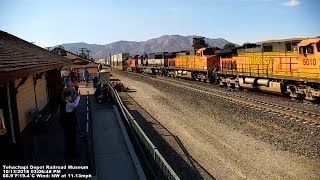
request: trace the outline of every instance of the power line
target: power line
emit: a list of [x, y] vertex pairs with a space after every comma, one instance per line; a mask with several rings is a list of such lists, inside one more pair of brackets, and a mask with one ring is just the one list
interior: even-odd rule
[[87, 51], [89, 50], [86, 48], [79, 48], [79, 51], [81, 51], [81, 53], [84, 53], [84, 50], [88, 50]]

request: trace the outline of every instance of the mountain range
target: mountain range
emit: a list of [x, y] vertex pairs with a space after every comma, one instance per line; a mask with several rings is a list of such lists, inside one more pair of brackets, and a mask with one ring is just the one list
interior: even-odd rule
[[[160, 37], [139, 42], [131, 41], [119, 41], [108, 44], [103, 45], [95, 44], [88, 44], [83, 42], [77, 43], [71, 43], [61, 44], [67, 50], [74, 52], [74, 53], [79, 52], [79, 48], [86, 48], [90, 51], [90, 55], [94, 58], [102, 58], [107, 57], [110, 53], [113, 54], [128, 52], [131, 55], [146, 53], [159, 52], [170, 52], [188, 50], [192, 49], [193, 38], [198, 36], [193, 35], [193, 36], [169, 35], [165, 35]], [[230, 42], [222, 38], [215, 39], [205, 38], [206, 43], [211, 47], [216, 47], [223, 48], [224, 45]], [[237, 44], [234, 45], [238, 46]]]

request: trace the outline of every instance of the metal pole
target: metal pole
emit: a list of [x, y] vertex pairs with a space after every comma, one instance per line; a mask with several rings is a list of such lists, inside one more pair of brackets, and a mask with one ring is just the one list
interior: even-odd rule
[[8, 81], [7, 86], [7, 100], [8, 104], [9, 116], [10, 124], [12, 139], [13, 143], [16, 144], [16, 140], [15, 135], [13, 124], [12, 114], [11, 105], [10, 92], [9, 87], [10, 89], [9, 83]]
[[33, 77], [34, 89], [35, 99], [35, 103], [37, 108], [38, 108], [37, 99], [36, 87], [37, 81], [36, 83], [37, 79], [35, 79], [34, 75]]

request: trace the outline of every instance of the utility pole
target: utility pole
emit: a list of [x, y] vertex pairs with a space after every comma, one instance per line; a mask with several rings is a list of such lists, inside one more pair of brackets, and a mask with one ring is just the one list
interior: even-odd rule
[[86, 48], [79, 48], [79, 51], [81, 51], [82, 55], [86, 49], [87, 52], [89, 50]]
[[84, 50], [88, 50], [87, 51], [89, 50], [86, 48], [79, 48], [79, 51], [81, 51], [81, 53], [84, 53]]
[[86, 51], [89, 59], [90, 56], [89, 54], [91, 51], [87, 49]]
[[81, 51], [80, 56], [84, 56], [83, 58], [85, 58], [85, 55], [84, 51], [88, 51], [88, 49], [86, 48], [79, 48], [79, 51]]

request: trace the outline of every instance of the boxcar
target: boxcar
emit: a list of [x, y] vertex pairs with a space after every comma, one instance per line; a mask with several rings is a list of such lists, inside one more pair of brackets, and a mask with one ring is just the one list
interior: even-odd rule
[[121, 53], [113, 55], [111, 57], [111, 67], [115, 69], [121, 70], [125, 70], [127, 69], [126, 60], [128, 59], [129, 55], [129, 53]]

